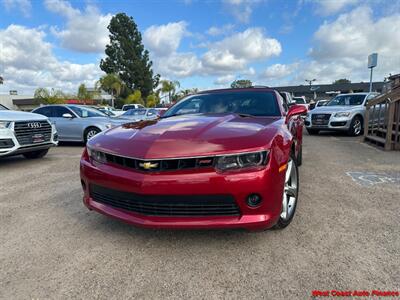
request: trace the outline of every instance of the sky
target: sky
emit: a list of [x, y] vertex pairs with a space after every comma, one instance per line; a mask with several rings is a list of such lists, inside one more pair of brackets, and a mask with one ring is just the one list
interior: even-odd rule
[[272, 86], [306, 84], [305, 79], [316, 79], [315, 84], [331, 83], [338, 78], [346, 78], [354, 82], [369, 81], [369, 71], [367, 67], [367, 55], [378, 52], [378, 65], [374, 70], [374, 80], [381, 81], [388, 75], [400, 72], [400, 0], [209, 0], [157, 0], [106, 1], [94, 0], [81, 1], [45, 0], [0, 0], [0, 74], [4, 79], [4, 84], [0, 86], [0, 94], [17, 89], [19, 94], [32, 94], [37, 87], [54, 88], [73, 93], [82, 82], [91, 88], [104, 73], [99, 68], [99, 61], [105, 56], [104, 49], [109, 40], [107, 25], [114, 14], [123, 12], [132, 17], [142, 34], [144, 46], [149, 50], [155, 73], [159, 73], [163, 79], [179, 80], [182, 89], [191, 88], [203, 89], [225, 87], [236, 79], [250, 79], [254, 84]]

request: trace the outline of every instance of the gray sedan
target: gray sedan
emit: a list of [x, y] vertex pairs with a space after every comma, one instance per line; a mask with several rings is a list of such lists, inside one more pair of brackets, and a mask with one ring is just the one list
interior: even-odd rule
[[58, 137], [60, 141], [70, 141], [85, 142], [100, 132], [119, 125], [130, 122], [129, 120], [120, 118], [112, 118], [103, 113], [98, 110], [80, 105], [48, 105], [37, 108], [31, 112], [33, 112], [47, 116], [56, 126], [58, 133]]
[[142, 108], [144, 109], [129, 109], [118, 118], [124, 118], [129, 119], [132, 121], [151, 120], [158, 118], [160, 114], [157, 110], [152, 108], [148, 109]]

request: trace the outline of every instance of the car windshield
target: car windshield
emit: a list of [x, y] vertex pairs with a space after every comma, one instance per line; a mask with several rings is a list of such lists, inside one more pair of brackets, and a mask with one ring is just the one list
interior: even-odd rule
[[77, 106], [69, 106], [69, 108], [75, 112], [78, 116], [82, 118], [93, 117], [107, 117], [107, 115], [96, 109], [92, 108], [83, 107]]
[[146, 111], [145, 109], [131, 109], [122, 114], [122, 116], [134, 116], [145, 115]]
[[176, 115], [191, 114], [225, 114], [232, 113], [256, 116], [279, 116], [281, 115], [278, 104], [274, 95], [273, 92], [265, 91], [260, 91], [248, 92], [245, 91], [241, 92], [221, 92], [205, 94], [202, 94], [191, 96], [179, 102], [166, 112], [163, 117], [164, 118]]
[[365, 95], [339, 95], [335, 97], [326, 104], [324, 105], [329, 106], [348, 106], [361, 105], [363, 102], [365, 98]]
[[299, 98], [295, 97], [297, 98], [292, 98], [295, 100], [296, 104], [306, 104], [306, 103], [303, 98]]

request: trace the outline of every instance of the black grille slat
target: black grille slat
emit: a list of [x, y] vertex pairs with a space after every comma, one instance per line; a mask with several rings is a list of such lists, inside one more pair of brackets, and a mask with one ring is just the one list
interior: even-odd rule
[[[204, 168], [213, 166], [214, 159], [213, 157], [197, 158], [168, 159], [162, 160], [144, 160], [125, 157], [115, 155], [107, 153], [105, 153], [105, 158], [108, 163], [116, 164], [124, 167], [141, 171], [146, 172], [169, 171], [187, 169]], [[147, 168], [144, 166], [150, 162], [151, 166]]]
[[[51, 139], [52, 126], [46, 121], [25, 121], [23, 122], [15, 122], [14, 127], [14, 131], [17, 139], [20, 144], [23, 145], [34, 144], [34, 135], [43, 135], [43, 143], [49, 142]], [[40, 124], [41, 127], [37, 128], [30, 128], [28, 123], [33, 123]]]
[[331, 114], [312, 114], [311, 118], [312, 124], [317, 125], [328, 125], [330, 120]]
[[159, 216], [235, 216], [240, 215], [240, 211], [233, 197], [229, 195], [224, 195], [186, 196], [178, 195], [174, 196], [166, 195], [157, 196], [151, 195], [142, 195], [110, 189], [96, 185], [90, 185], [90, 193], [93, 200], [100, 203], [114, 207], [146, 215]]

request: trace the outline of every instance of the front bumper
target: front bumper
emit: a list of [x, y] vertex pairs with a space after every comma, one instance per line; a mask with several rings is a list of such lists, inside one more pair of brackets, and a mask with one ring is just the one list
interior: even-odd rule
[[316, 124], [312, 121], [311, 116], [307, 116], [305, 119], [305, 127], [309, 129], [331, 130], [334, 131], [345, 131], [349, 130], [351, 122], [351, 117], [334, 117], [332, 113], [329, 119], [329, 121], [325, 124]]
[[[91, 161], [84, 155], [81, 160], [80, 172], [84, 193], [83, 202], [90, 209], [133, 225], [152, 228], [187, 229], [216, 228], [243, 228], [251, 230], [265, 229], [273, 226], [278, 221], [281, 210], [284, 179], [284, 172], [278, 173], [278, 167], [271, 166], [271, 161], [265, 169], [237, 173], [219, 174], [212, 169], [204, 170], [191, 170], [169, 172], [154, 174], [144, 173], [126, 169], [112, 164], [99, 164]], [[239, 215], [229, 216], [220, 215], [216, 216], [209, 215], [199, 216], [156, 216], [130, 211], [95, 201], [90, 191], [90, 185], [96, 185], [120, 191], [156, 197], [175, 196], [180, 197], [187, 196], [187, 202], [191, 201], [191, 196], [224, 195], [229, 195], [233, 197], [240, 211]], [[263, 200], [257, 208], [250, 208], [246, 203], [247, 196], [254, 193], [259, 194]]]
[[56, 128], [52, 125], [51, 139], [42, 143], [28, 144], [20, 144], [14, 132], [13, 127], [4, 129], [0, 129], [0, 157], [11, 156], [35, 151], [47, 149], [54, 146], [57, 146], [58, 142]]

